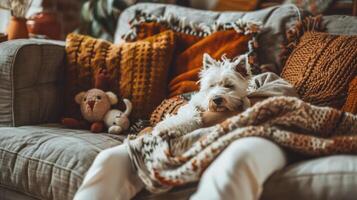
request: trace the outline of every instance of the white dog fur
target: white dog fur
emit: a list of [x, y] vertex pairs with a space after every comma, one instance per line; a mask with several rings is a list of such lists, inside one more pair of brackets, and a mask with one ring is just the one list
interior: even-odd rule
[[204, 54], [203, 59], [203, 68], [200, 74], [200, 91], [193, 95], [189, 103], [179, 109], [177, 115], [168, 116], [154, 127], [152, 135], [169, 136], [173, 133], [187, 133], [202, 127], [202, 123], [201, 114], [205, 111], [224, 111], [226, 110], [233, 111], [243, 107], [243, 111], [250, 106], [250, 102], [247, 96], [249, 91], [249, 83], [251, 78], [250, 67], [246, 60], [246, 55], [242, 55], [232, 60], [222, 57], [222, 61], [216, 61], [207, 54]]

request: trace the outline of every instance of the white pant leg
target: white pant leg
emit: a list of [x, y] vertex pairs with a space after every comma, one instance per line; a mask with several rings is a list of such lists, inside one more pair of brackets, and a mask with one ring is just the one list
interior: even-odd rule
[[75, 195], [74, 200], [125, 200], [130, 199], [133, 197], [143, 188], [143, 184], [132, 168], [129, 157], [126, 143], [118, 146], [105, 150], [99, 153], [86, 175], [81, 186]]
[[255, 137], [250, 137], [237, 140], [228, 146], [207, 169], [203, 174], [198, 187], [198, 191], [190, 198], [193, 200], [211, 200], [220, 200], [218, 199], [227, 200], [258, 200], [263, 190], [263, 184], [271, 174], [285, 166], [287, 162], [284, 152], [279, 146], [266, 139]]

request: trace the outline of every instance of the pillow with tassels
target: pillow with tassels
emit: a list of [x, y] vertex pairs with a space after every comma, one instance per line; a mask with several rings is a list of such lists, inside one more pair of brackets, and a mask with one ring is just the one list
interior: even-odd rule
[[231, 59], [242, 54], [249, 54], [249, 62], [251, 65], [252, 73], [258, 73], [259, 69], [257, 65], [257, 59], [255, 54], [255, 50], [258, 46], [256, 41], [256, 37], [262, 25], [258, 22], [239, 20], [234, 22], [222, 24], [217, 23], [211, 25], [190, 23], [186, 20], [175, 16], [161, 17], [150, 15], [137, 10], [136, 16], [130, 21], [131, 31], [122, 38], [127, 41], [137, 41], [167, 30], [171, 30], [175, 32], [177, 41], [176, 45], [175, 54], [169, 76], [169, 97], [189, 92], [197, 91], [200, 87], [197, 83], [198, 79], [198, 74], [202, 65], [203, 54], [207, 53], [215, 59], [220, 59], [223, 55]]

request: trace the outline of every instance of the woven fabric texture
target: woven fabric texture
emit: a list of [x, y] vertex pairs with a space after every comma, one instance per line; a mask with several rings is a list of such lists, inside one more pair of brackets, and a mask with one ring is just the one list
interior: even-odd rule
[[[77, 130], [65, 129], [57, 124], [44, 124], [36, 126], [6, 127], [0, 127], [0, 169], [1, 173], [0, 180], [0, 187], [10, 188], [14, 191], [26, 194], [36, 199], [67, 200], [74, 199], [72, 198], [82, 182], [86, 172], [99, 152], [108, 148], [119, 145], [125, 140], [124, 136], [120, 136], [108, 134], [94, 134], [84, 130]], [[0, 200], [17, 198], [8, 198], [0, 192]]]
[[342, 108], [348, 95], [348, 90], [350, 83], [357, 75], [357, 36], [335, 35], [331, 35], [327, 33], [312, 31], [307, 31], [302, 36], [290, 55], [287, 59], [281, 75], [285, 79], [294, 85], [302, 99], [313, 104], [323, 106], [329, 106], [337, 108]]
[[175, 39], [175, 34], [171, 31], [167, 31], [141, 41], [119, 45], [112, 44], [103, 40], [95, 39], [87, 36], [72, 34], [67, 37], [66, 48], [68, 62], [70, 64], [66, 71], [66, 103], [67, 115], [72, 116], [78, 116], [80, 110], [72, 98], [80, 91], [87, 90], [94, 86], [94, 78], [95, 72], [101, 68], [106, 68], [111, 75], [110, 81], [110, 90], [114, 92], [121, 98], [126, 98], [130, 99], [133, 105], [133, 110], [131, 116], [133, 119], [144, 118], [148, 118], [150, 114], [154, 109], [167, 95], [167, 76], [169, 67], [174, 49]]
[[46, 40], [38, 40], [21, 39], [5, 42], [0, 44], [0, 126], [14, 126], [31, 125], [58, 121], [61, 114], [62, 98], [62, 71], [64, 67], [65, 52], [64, 49], [64, 43], [56, 41]]

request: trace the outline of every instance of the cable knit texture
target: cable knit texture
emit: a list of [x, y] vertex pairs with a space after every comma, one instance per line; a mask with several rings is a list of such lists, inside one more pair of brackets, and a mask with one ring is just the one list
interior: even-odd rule
[[357, 76], [355, 76], [355, 77], [352, 81], [349, 86], [348, 95], [345, 103], [342, 109], [343, 111], [350, 112], [354, 114], [357, 114]]
[[103, 40], [93, 38], [86, 36], [74, 34], [70, 34], [67, 38], [66, 45], [67, 59], [70, 64], [66, 70], [66, 115], [73, 116], [78, 116], [79, 107], [74, 102], [73, 97], [77, 92], [90, 89], [94, 86], [94, 75], [96, 71], [101, 68], [106, 68], [110, 74], [110, 90], [116, 93], [119, 97], [130, 99], [133, 105], [133, 111], [131, 115], [132, 119], [143, 118], [148, 118], [150, 114], [155, 108], [167, 95], [167, 79], [168, 69], [171, 62], [172, 56], [174, 50], [175, 36], [172, 31], [167, 31], [141, 41], [119, 45], [115, 45]]
[[[291, 52], [286, 61], [281, 76], [295, 86], [302, 99], [313, 104], [323, 106], [329, 106], [341, 109], [343, 106], [345, 111], [353, 112], [352, 108], [356, 106], [351, 102], [356, 101], [352, 94], [354, 90], [351, 81], [357, 76], [357, 36], [337, 35], [331, 35], [327, 33], [317, 32], [313, 31], [307, 31], [301, 36]], [[350, 99], [346, 102], [347, 95]], [[344, 106], [345, 102], [350, 105]]]

